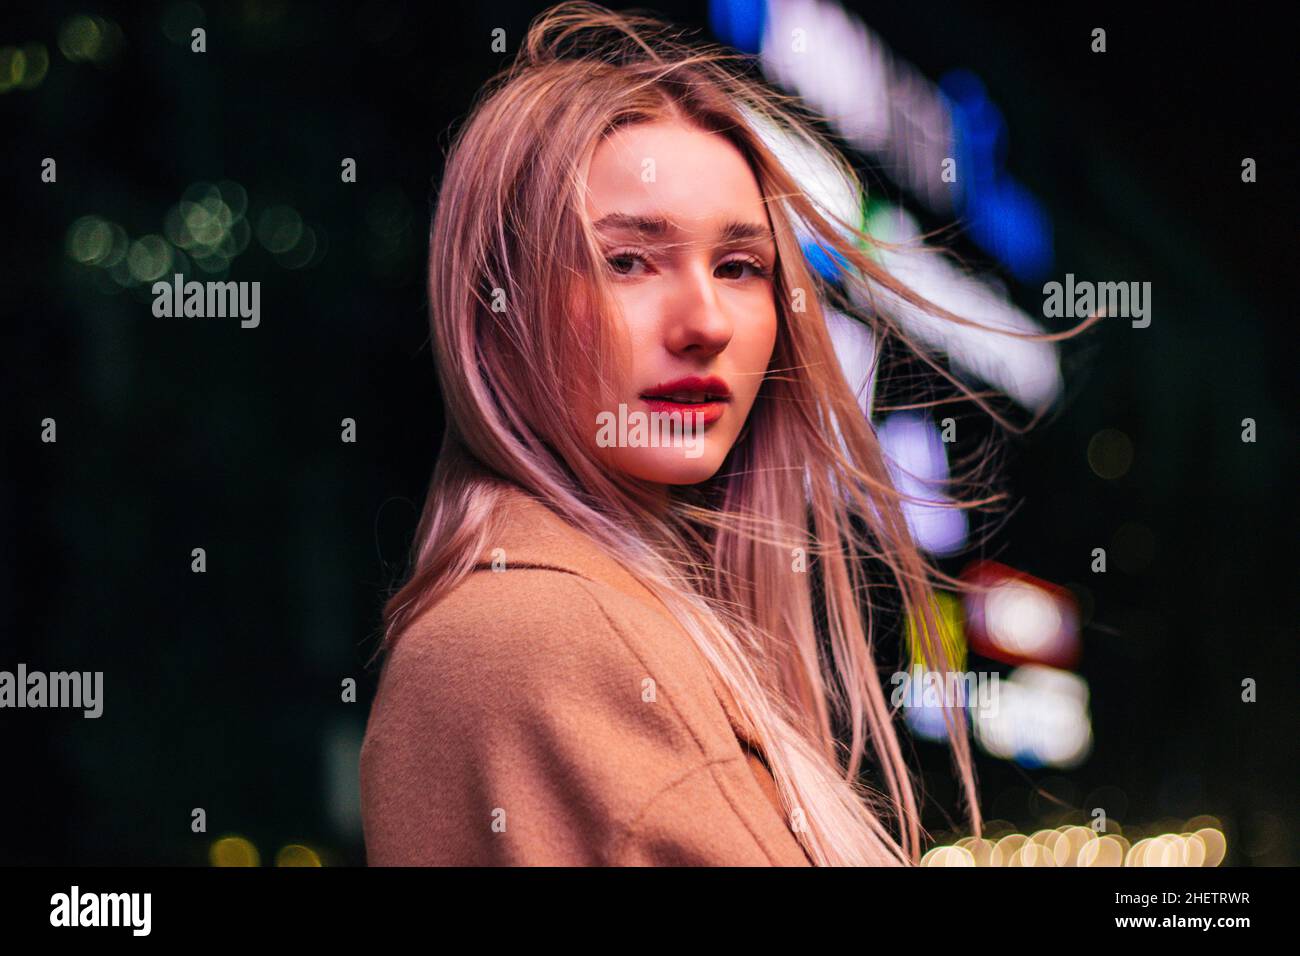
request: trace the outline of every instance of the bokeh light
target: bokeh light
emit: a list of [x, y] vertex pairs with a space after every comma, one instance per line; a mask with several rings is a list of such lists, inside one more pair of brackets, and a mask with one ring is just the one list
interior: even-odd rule
[[1133, 462], [1134, 454], [1133, 444], [1126, 434], [1116, 429], [1103, 429], [1095, 434], [1090, 441], [1087, 450], [1087, 460], [1094, 473], [1103, 479], [1113, 480], [1124, 476], [1129, 470]]
[[43, 81], [48, 71], [49, 63], [48, 51], [44, 44], [34, 42], [16, 46], [0, 46], [0, 94], [17, 89], [28, 90], [38, 87]]
[[112, 224], [98, 216], [83, 216], [75, 221], [68, 231], [65, 243], [67, 254], [76, 261], [86, 265], [103, 265], [112, 252], [114, 236]]
[[60, 51], [71, 62], [87, 62], [106, 67], [115, 61], [123, 44], [123, 35], [119, 25], [102, 17], [79, 14], [64, 21], [60, 28], [58, 40]]
[[127, 257], [128, 267], [133, 280], [142, 283], [151, 283], [169, 273], [173, 261], [172, 248], [160, 235], [152, 234], [145, 236], [131, 244]]
[[1055, 600], [1043, 590], [1017, 581], [1012, 581], [993, 588], [985, 598], [985, 621], [989, 635], [1003, 648], [1016, 657], [1036, 658], [1048, 648], [1061, 626], [1061, 613]]
[[1088, 702], [1089, 694], [1087, 682], [1077, 674], [1039, 665], [1026, 665], [1015, 670], [999, 687], [999, 705], [996, 710], [977, 709], [973, 713], [973, 728], [977, 741], [988, 754], [1031, 767], [1050, 766], [1069, 769], [1083, 762], [1091, 751], [1093, 738]]
[[275, 866], [280, 867], [318, 867], [323, 866], [320, 857], [313, 849], [301, 844], [290, 844], [283, 847], [276, 853]]
[[287, 253], [297, 245], [303, 236], [304, 227], [301, 216], [295, 209], [286, 205], [275, 205], [264, 210], [258, 218], [256, 228], [256, 235], [259, 242], [266, 250], [274, 254]]
[[260, 867], [260, 855], [252, 842], [241, 836], [227, 836], [214, 841], [209, 850], [209, 861], [212, 866], [223, 867]]
[[[1017, 832], [1006, 833], [994, 839], [966, 837], [930, 849], [922, 858], [921, 866], [1066, 867], [1218, 867], [1226, 856], [1226, 840], [1219, 825], [1194, 828], [1197, 821], [1215, 819], [1208, 817], [1195, 817], [1184, 825], [1183, 832], [1154, 832], [1132, 844], [1120, 833], [1100, 833], [1088, 827], [1072, 824], [1040, 829], [1028, 835]], [[1181, 826], [1177, 821], [1165, 821], [1166, 825]]]

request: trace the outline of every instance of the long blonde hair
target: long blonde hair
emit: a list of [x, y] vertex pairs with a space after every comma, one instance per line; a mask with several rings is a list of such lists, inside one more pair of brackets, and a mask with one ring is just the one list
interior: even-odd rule
[[[725, 683], [762, 745], [785, 808], [803, 819], [795, 834], [818, 865], [906, 865], [918, 862], [922, 848], [918, 801], [874, 659], [870, 567], [885, 568], [929, 668], [951, 669], [936, 619], [932, 580], [945, 577], [927, 563], [913, 540], [876, 436], [840, 368], [822, 308], [835, 292], [807, 268], [794, 228], [797, 221], [844, 264], [844, 281], [875, 287], [951, 321], [965, 321], [931, 305], [892, 278], [870, 257], [871, 238], [812, 203], [754, 130], [756, 116], [822, 155], [855, 184], [857, 175], [794, 102], [747, 76], [735, 53], [689, 41], [659, 21], [616, 13], [590, 3], [564, 3], [535, 19], [513, 64], [489, 83], [451, 145], [431, 231], [429, 288], [432, 337], [447, 426], [413, 548], [410, 578], [385, 604], [383, 651], [466, 576], [482, 553], [502, 482], [520, 487], [602, 545], [666, 605]], [[670, 118], [725, 137], [745, 155], [761, 188], [776, 235], [778, 331], [773, 360], [744, 430], [717, 475], [699, 486], [674, 489], [665, 514], [644, 485], [599, 465], [582, 433], [594, 427], [543, 410], [612, 406], [620, 353], [604, 260], [583, 205], [583, 173], [601, 137], [617, 127]], [[971, 827], [978, 834], [981, 820], [964, 713], [952, 707], [944, 713]], [[907, 340], [884, 316], [858, 315], [879, 336]], [[791, 568], [798, 548], [815, 564], [821, 586]], [[789, 307], [796, 290], [806, 290], [802, 312]], [[876, 784], [862, 782], [869, 750]], [[846, 728], [847, 746], [837, 743], [835, 722]]]

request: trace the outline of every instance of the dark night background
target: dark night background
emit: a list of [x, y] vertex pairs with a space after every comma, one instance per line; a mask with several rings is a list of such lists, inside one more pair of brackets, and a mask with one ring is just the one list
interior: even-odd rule
[[[102, 4], [57, 2], [4, 9], [0, 45], [44, 44], [50, 63], [39, 85], [2, 92], [4, 246], [0, 307], [5, 332], [0, 669], [104, 671], [105, 715], [94, 721], [70, 711], [0, 710], [0, 863], [207, 864], [212, 840], [234, 834], [253, 842], [266, 866], [286, 844], [306, 844], [330, 865], [363, 863], [354, 766], [376, 674], [366, 669], [385, 591], [402, 571], [443, 426], [427, 339], [423, 265], [432, 192], [450, 129], [507, 56], [490, 52], [490, 30], [504, 27], [512, 51], [541, 4]], [[1010, 127], [1009, 170], [1043, 200], [1055, 221], [1056, 273], [1152, 282], [1154, 319], [1146, 331], [1112, 322], [1064, 348], [1068, 393], [1053, 419], [1010, 446], [1005, 481], [1019, 504], [991, 547], [1005, 563], [1078, 589], [1089, 612], [1080, 671], [1090, 684], [1095, 750], [1070, 773], [1028, 770], [980, 755], [984, 813], [1028, 832], [1053, 811], [1042, 791], [1074, 808], [1104, 800], [1118, 820], [1143, 826], [1210, 813], [1224, 822], [1230, 865], [1296, 864], [1296, 567], [1293, 283], [1295, 268], [1294, 32], [1244, 7], [1205, 17], [1100, 5], [1007, 12], [986, 4], [848, 4], [931, 80], [960, 66], [981, 76]], [[261, 281], [261, 327], [241, 330], [237, 319], [155, 319], [146, 289], [122, 289], [105, 269], [75, 261], [69, 238], [84, 215], [117, 223], [131, 240], [165, 232], [165, 214], [195, 182], [240, 183], [253, 233], [224, 278]], [[916, 742], [931, 798], [926, 821], [941, 836], [956, 809], [945, 749]], [[117, 24], [98, 62], [72, 62], [60, 48], [60, 29], [78, 14]], [[1085, 457], [1090, 436], [1111, 427], [1133, 440], [1133, 467], [1115, 481], [1097, 477]], [[708, 28], [704, 3], [656, 4], [671, 21]], [[1018, 305], [1041, 316], [1041, 289], [1007, 281]], [[957, 230], [949, 241], [967, 261], [997, 271]], [[206, 54], [189, 52], [189, 18], [208, 29]], [[1089, 573], [1090, 550], [1113, 550], [1108, 574]], [[1087, 52], [1092, 27], [1107, 27], [1109, 52]], [[340, 183], [341, 158], [357, 159], [357, 183]], [[358, 421], [357, 444], [338, 440], [343, 417]], [[1241, 183], [1241, 159], [1258, 160], [1258, 183]], [[340, 682], [357, 678], [359, 702], [340, 702]], [[193, 547], [207, 549], [207, 574], [190, 573]], [[39, 180], [45, 156], [58, 160], [57, 184]], [[190, 832], [192, 808], [207, 810], [207, 834]], [[1258, 680], [1258, 703], [1241, 702], [1241, 680]], [[40, 442], [43, 418], [57, 420], [57, 444]], [[1239, 440], [1244, 417], [1259, 423], [1256, 444]], [[870, 183], [890, 191], [888, 172], [868, 168]]]

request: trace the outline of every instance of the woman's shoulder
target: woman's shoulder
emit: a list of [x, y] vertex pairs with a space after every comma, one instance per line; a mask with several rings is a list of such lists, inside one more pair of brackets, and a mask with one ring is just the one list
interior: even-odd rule
[[[516, 567], [506, 572], [476, 571], [406, 630], [388, 655], [360, 754], [363, 813], [370, 862], [532, 862], [595, 863], [621, 857], [630, 835], [654, 819], [645, 809], [676, 786], [704, 789], [685, 806], [714, 805], [720, 798], [711, 777], [698, 777], [717, 761], [739, 759], [739, 751], [718, 714], [709, 720], [710, 687], [700, 670], [671, 653], [656, 652], [654, 643], [675, 640], [669, 627], [633, 632], [618, 606], [622, 596], [596, 583], [561, 571]], [[498, 812], [503, 820], [500, 833], [490, 825]]]
[[717, 756], [729, 752], [727, 726], [714, 711], [714, 692], [705, 662], [688, 634], [662, 613], [606, 584], [559, 570], [516, 566], [504, 571], [475, 570], [402, 633], [385, 661], [367, 730], [370, 740], [409, 735], [424, 739], [448, 760], [473, 759], [472, 748], [487, 737], [503, 734], [591, 734], [595, 728], [647, 731], [648, 723], [664, 745], [686, 754]]
[[445, 679], [485, 684], [503, 680], [516, 684], [546, 682], [555, 676], [607, 675], [635, 669], [654, 677], [697, 668], [701, 662], [690, 638], [659, 599], [604, 547], [539, 501], [514, 490], [502, 495], [471, 571], [399, 636], [389, 668], [432, 670]]
[[782, 827], [754, 779], [710, 680], [708, 667], [688, 633], [616, 573], [593, 560], [584, 565], [549, 553], [524, 556], [513, 550], [514, 561], [499, 571], [480, 565], [408, 628], [388, 655], [361, 752], [362, 809], [371, 863], [477, 863], [606, 864], [611, 862], [768, 863]]
[[[413, 621], [393, 647], [386, 669], [432, 671], [443, 682], [451, 680], [487, 684], [508, 678], [513, 684], [546, 680], [553, 671], [616, 666], [625, 656], [616, 652], [628, 634], [620, 624], [631, 612], [622, 596], [601, 585], [563, 571], [536, 567], [513, 567], [503, 571], [474, 570], [441, 600]], [[650, 636], [637, 630], [636, 637]]]

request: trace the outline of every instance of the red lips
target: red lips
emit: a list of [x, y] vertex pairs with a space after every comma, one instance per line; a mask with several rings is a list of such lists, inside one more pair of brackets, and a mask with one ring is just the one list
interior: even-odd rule
[[688, 376], [658, 385], [643, 392], [641, 397], [661, 399], [676, 393], [704, 393], [707, 400], [730, 401], [731, 393], [725, 381], [717, 376], [702, 377], [696, 376]]
[[642, 393], [642, 397], [650, 411], [667, 414], [680, 413], [688, 424], [711, 425], [721, 417], [731, 399], [731, 392], [725, 381], [716, 376], [703, 377], [689, 376], [660, 384]]

